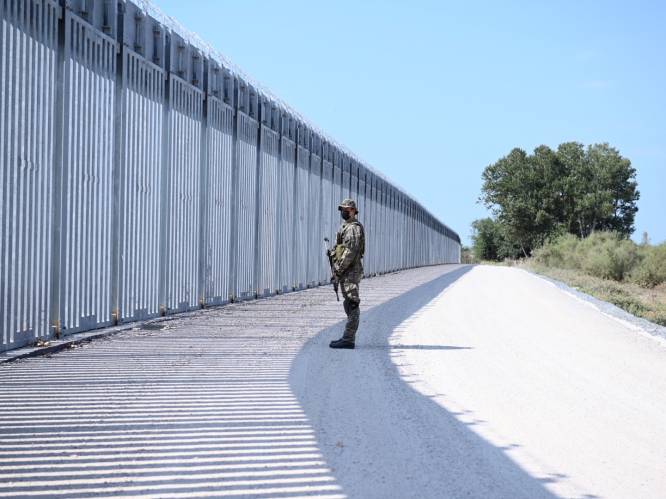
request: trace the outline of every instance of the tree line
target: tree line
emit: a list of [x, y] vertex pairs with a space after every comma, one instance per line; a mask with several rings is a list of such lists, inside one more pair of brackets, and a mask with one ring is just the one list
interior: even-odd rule
[[635, 170], [630, 161], [607, 143], [586, 146], [577, 142], [568, 142], [559, 145], [556, 150], [544, 145], [537, 147], [531, 155], [517, 147], [493, 164], [486, 167], [482, 175], [482, 191], [479, 201], [491, 211], [492, 217], [473, 221], [473, 251], [476, 258], [487, 260], [526, 257], [548, 240], [567, 233], [584, 238], [597, 231], [613, 231], [626, 238], [633, 234], [639, 196]]

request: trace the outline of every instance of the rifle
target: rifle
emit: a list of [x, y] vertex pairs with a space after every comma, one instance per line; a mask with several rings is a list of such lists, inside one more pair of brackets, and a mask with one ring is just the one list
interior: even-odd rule
[[325, 252], [328, 258], [331, 271], [331, 282], [333, 286], [336, 296], [337, 301], [339, 301], [339, 293], [338, 291], [339, 287], [339, 283], [335, 275], [333, 257], [332, 249], [331, 251], [326, 244], [329, 243], [329, 240], [326, 236], [324, 239], [324, 244]]

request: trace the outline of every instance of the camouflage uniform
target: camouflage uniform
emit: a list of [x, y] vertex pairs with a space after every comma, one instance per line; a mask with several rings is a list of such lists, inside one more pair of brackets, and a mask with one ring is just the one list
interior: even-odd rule
[[[353, 216], [342, 224], [336, 235], [335, 260], [334, 270], [339, 282], [344, 299], [343, 306], [348, 319], [343, 335], [343, 339], [354, 342], [360, 319], [360, 305], [359, 284], [363, 276], [362, 258], [365, 250], [365, 237], [363, 225]], [[343, 205], [347, 202], [352, 202], [355, 209], [355, 203], [350, 200], [344, 200]]]

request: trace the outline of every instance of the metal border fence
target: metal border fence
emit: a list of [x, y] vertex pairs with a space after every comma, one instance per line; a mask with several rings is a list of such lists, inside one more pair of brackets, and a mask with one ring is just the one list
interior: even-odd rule
[[460, 262], [460, 239], [456, 233], [432, 216], [423, 206], [233, 67], [223, 58], [141, 0], [113, 2], [102, 0], [0, 0], [0, 331], [0, 352], [56, 336], [325, 284], [329, 273], [323, 250], [323, 237], [333, 238], [340, 221], [336, 206], [343, 197], [356, 198], [367, 235], [365, 270], [368, 276], [416, 266]]

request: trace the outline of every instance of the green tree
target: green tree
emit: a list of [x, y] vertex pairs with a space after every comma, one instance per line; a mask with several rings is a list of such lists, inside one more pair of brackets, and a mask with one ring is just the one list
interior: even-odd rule
[[627, 237], [633, 233], [635, 216], [638, 209], [636, 204], [640, 195], [637, 187], [636, 172], [629, 160], [621, 156], [618, 150], [605, 143], [592, 145], [585, 149], [582, 144], [572, 142], [562, 144], [558, 147], [557, 156], [567, 177], [565, 184], [565, 194], [566, 200], [564, 222], [569, 232], [584, 238], [597, 230], [611, 230]]
[[612, 230], [626, 237], [633, 232], [639, 194], [636, 181], [636, 172], [629, 160], [621, 156], [618, 151], [607, 144], [596, 144], [586, 148], [580, 143], [570, 142], [562, 144], [554, 151], [546, 146], [538, 146], [531, 155], [517, 148], [485, 169], [482, 175], [483, 185], [480, 199], [492, 212], [505, 240], [505, 248], [519, 248], [523, 256], [528, 256], [534, 248], [541, 246], [546, 240], [567, 232], [585, 237], [598, 230]]
[[461, 263], [469, 264], [474, 263], [477, 261], [474, 254], [472, 249], [470, 247], [463, 245], [461, 248]]
[[499, 260], [499, 224], [490, 218], [484, 218], [473, 222], [472, 227], [473, 231], [472, 236], [472, 240], [473, 244], [472, 248], [474, 256], [478, 260]]
[[485, 169], [482, 176], [483, 182], [481, 201], [492, 211], [498, 221], [504, 228], [506, 237], [521, 250], [522, 256], [528, 256], [532, 249], [541, 245], [548, 236], [557, 231], [562, 215], [564, 200], [562, 192], [562, 166], [557, 160], [556, 154], [546, 146], [536, 148], [533, 155], [529, 156], [523, 150], [516, 148], [505, 157]]
[[517, 258], [520, 254], [520, 249], [508, 240], [505, 233], [505, 227], [499, 222], [490, 218], [478, 219], [472, 223], [472, 227], [473, 231], [472, 236], [472, 252], [476, 260], [485, 260], [500, 261], [506, 258]]

